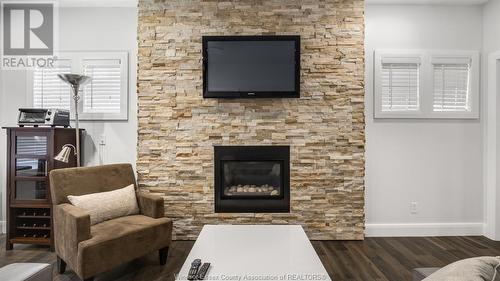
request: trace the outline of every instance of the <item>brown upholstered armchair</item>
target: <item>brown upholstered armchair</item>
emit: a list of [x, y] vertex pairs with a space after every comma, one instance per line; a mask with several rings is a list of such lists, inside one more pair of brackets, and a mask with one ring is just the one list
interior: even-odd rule
[[79, 277], [85, 280], [92, 280], [95, 275], [109, 270], [125, 262], [130, 261], [159, 249], [160, 264], [165, 265], [169, 246], [171, 242], [172, 224], [171, 220], [164, 218], [163, 198], [146, 193], [137, 192], [140, 214], [122, 217], [103, 222], [90, 226], [90, 215], [84, 210], [69, 204], [67, 195], [81, 195], [114, 190], [133, 184], [137, 187], [132, 166], [128, 164], [116, 164], [96, 167], [87, 167], [53, 170], [50, 174], [50, 186], [53, 205], [54, 219], [54, 239], [59, 273], [64, 273], [67, 264], [74, 270]]

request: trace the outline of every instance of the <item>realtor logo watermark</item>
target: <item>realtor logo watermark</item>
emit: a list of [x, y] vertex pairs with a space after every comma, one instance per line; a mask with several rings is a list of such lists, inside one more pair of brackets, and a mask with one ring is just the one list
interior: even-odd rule
[[42, 67], [52, 67], [55, 59], [54, 55], [55, 35], [55, 4], [52, 2], [45, 2], [35, 1], [31, 2], [11, 1], [1, 1], [1, 18], [2, 42], [1, 65], [1, 69], [22, 69]]

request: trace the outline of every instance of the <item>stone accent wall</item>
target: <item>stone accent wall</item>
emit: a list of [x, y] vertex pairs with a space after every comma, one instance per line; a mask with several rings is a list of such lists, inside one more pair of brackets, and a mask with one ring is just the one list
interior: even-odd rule
[[[195, 239], [204, 224], [302, 224], [310, 239], [363, 239], [364, 219], [364, 2], [360, 0], [307, 0], [301, 1], [279, 0], [204, 1], [196, 0], [139, 0], [138, 50], [138, 155], [137, 166], [139, 187], [164, 196], [166, 215], [174, 220], [174, 239]], [[263, 35], [301, 35], [301, 99], [202, 99], [202, 35]], [[270, 145], [291, 145], [291, 214], [215, 214], [214, 207], [213, 145]]]

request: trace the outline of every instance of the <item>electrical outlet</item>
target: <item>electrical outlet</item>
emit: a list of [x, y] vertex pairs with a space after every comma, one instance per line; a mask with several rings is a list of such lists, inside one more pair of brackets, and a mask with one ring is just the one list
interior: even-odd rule
[[410, 213], [413, 214], [417, 214], [418, 212], [418, 202], [414, 201], [415, 202], [410, 202], [410, 207], [409, 205], [410, 211]]

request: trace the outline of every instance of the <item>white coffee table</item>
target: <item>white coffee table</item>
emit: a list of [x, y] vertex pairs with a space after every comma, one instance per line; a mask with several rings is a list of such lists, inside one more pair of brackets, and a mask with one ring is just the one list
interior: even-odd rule
[[176, 279], [181, 280], [186, 280], [192, 261], [198, 257], [203, 262], [210, 262], [211, 266], [204, 280], [262, 281], [267, 280], [331, 280], [301, 226], [297, 225], [205, 225], [187, 258]]

